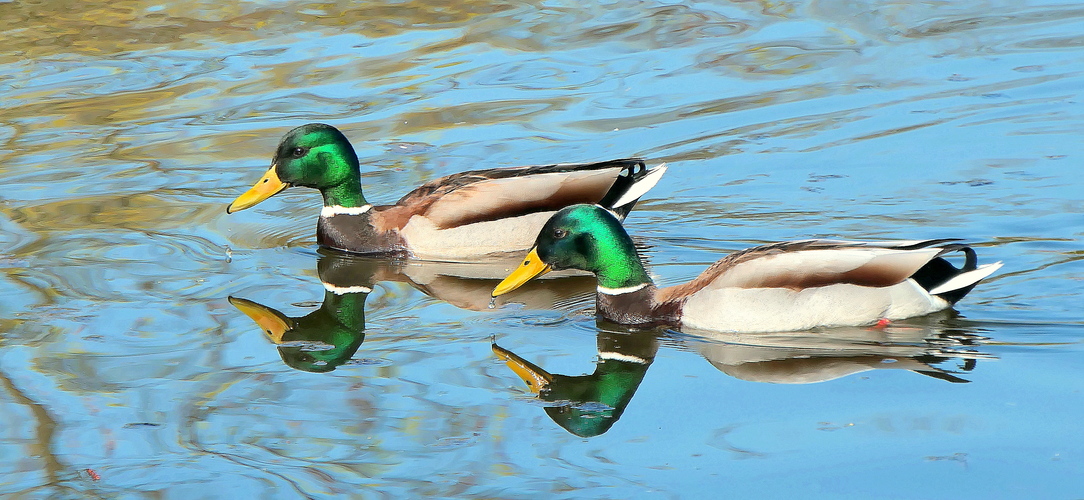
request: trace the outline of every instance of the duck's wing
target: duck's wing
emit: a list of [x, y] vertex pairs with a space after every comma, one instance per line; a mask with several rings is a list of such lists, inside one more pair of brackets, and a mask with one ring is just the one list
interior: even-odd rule
[[519, 216], [537, 212], [555, 211], [566, 206], [579, 203], [600, 204], [622, 215], [627, 214], [639, 197], [651, 188], [665, 170], [664, 164], [648, 170], [643, 160], [633, 158], [594, 163], [531, 166], [469, 171], [450, 175], [425, 184], [404, 196], [396, 205], [407, 216], [420, 215], [430, 220], [439, 230], [475, 223]]
[[[807, 240], [777, 243], [750, 248], [730, 255], [715, 263], [694, 280], [686, 284], [659, 290], [659, 301], [669, 301], [686, 297], [698, 292], [721, 288], [775, 288], [796, 290], [840, 284], [850, 284], [869, 287], [888, 287], [912, 278], [932, 295], [939, 295], [951, 304], [959, 299], [979, 281], [1000, 267], [1001, 263], [977, 266], [974, 250], [948, 239], [884, 242], [870, 242], [827, 240]], [[965, 252], [966, 263], [958, 269], [939, 257], [953, 251]]]

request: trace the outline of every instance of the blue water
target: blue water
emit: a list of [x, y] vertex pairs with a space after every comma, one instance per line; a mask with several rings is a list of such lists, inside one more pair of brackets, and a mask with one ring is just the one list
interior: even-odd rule
[[[486, 2], [355, 4], [267, 2], [183, 5], [101, 2], [0, 4], [6, 48], [0, 54], [0, 451], [0, 496], [16, 498], [294, 498], [298, 497], [599, 498], [1078, 498], [1084, 495], [1084, 441], [1078, 438], [1084, 399], [1080, 291], [1084, 276], [1084, 90], [1084, 8], [1071, 2], [827, 2], [672, 3], [644, 2], [506, 4]], [[903, 321], [885, 328], [752, 336], [630, 330], [595, 321], [591, 279], [548, 279], [488, 309], [489, 291], [506, 267], [346, 259], [317, 251], [314, 234], [319, 195], [293, 188], [247, 211], [227, 216], [223, 208], [262, 174], [282, 133], [312, 120], [343, 129], [361, 156], [367, 199], [387, 204], [426, 180], [467, 169], [638, 156], [672, 167], [626, 222], [660, 284], [680, 284], [728, 252], [765, 242], [814, 237], [857, 239], [964, 238], [984, 261], [1006, 265], [957, 305], [957, 314]], [[356, 315], [338, 330], [323, 326], [324, 279], [334, 267], [346, 284], [373, 288], [347, 298]], [[563, 380], [569, 394], [536, 396], [494, 349], [503, 349]], [[228, 298], [244, 299], [299, 324], [278, 346]]]

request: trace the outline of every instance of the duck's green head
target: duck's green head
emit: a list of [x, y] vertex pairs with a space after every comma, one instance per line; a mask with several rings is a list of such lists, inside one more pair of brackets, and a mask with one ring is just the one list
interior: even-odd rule
[[578, 269], [594, 273], [598, 277], [599, 286], [610, 288], [623, 288], [650, 282], [631, 239], [615, 216], [607, 210], [597, 205], [582, 204], [564, 208], [553, 215], [542, 228], [536, 240], [535, 246], [529, 253], [522, 264], [494, 289], [493, 297], [512, 291], [533, 278], [546, 273], [553, 269]]
[[312, 123], [293, 129], [280, 141], [270, 167], [263, 177], [251, 188], [227, 206], [227, 213], [245, 209], [257, 204], [290, 186], [303, 186], [318, 189], [323, 193], [326, 206], [360, 207], [366, 204], [361, 192], [359, 163], [356, 153], [346, 137], [337, 129], [331, 125]]

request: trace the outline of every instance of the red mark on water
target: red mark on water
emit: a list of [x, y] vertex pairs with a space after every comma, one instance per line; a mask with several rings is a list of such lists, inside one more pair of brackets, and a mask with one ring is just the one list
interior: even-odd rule
[[881, 329], [882, 329], [888, 326], [891, 322], [888, 318], [882, 318], [878, 320], [874, 326], [874, 328]]
[[90, 477], [93, 481], [98, 481], [101, 479], [100, 475], [93, 470], [94, 469], [87, 468], [85, 470]]

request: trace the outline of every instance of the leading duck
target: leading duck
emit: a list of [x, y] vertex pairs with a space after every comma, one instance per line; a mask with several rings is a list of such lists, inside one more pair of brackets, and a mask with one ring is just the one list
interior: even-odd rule
[[316, 228], [319, 245], [343, 251], [366, 254], [394, 254], [434, 260], [464, 260], [487, 255], [519, 251], [529, 248], [542, 225], [557, 209], [577, 203], [599, 204], [623, 219], [642, 195], [654, 185], [665, 171], [665, 164], [649, 169], [641, 159], [623, 159], [594, 163], [514, 167], [462, 172], [428, 182], [404, 196], [395, 205], [371, 206], [362, 193], [358, 156], [348, 140], [337, 128], [326, 124], [312, 123], [291, 130], [281, 140], [269, 169], [256, 184], [227, 206], [227, 214], [249, 208], [290, 186], [303, 186], [317, 189], [322, 193], [324, 205]]
[[[923, 315], [949, 308], [983, 279], [1002, 266], [1000, 262], [978, 266], [975, 252], [967, 246], [946, 240], [904, 241], [878, 243], [824, 240], [808, 240], [768, 244], [736, 252], [714, 263], [690, 283], [658, 289], [648, 275], [632, 241], [618, 220], [603, 208], [593, 205], [577, 205], [561, 209], [544, 225], [524, 262], [494, 289], [493, 296], [501, 295], [552, 269], [578, 269], [594, 273], [597, 278], [597, 314], [613, 322], [632, 325], [658, 325], [718, 331], [745, 332], [796, 331], [829, 326], [859, 326]], [[964, 252], [966, 262], [959, 270], [941, 257], [954, 251]]]

